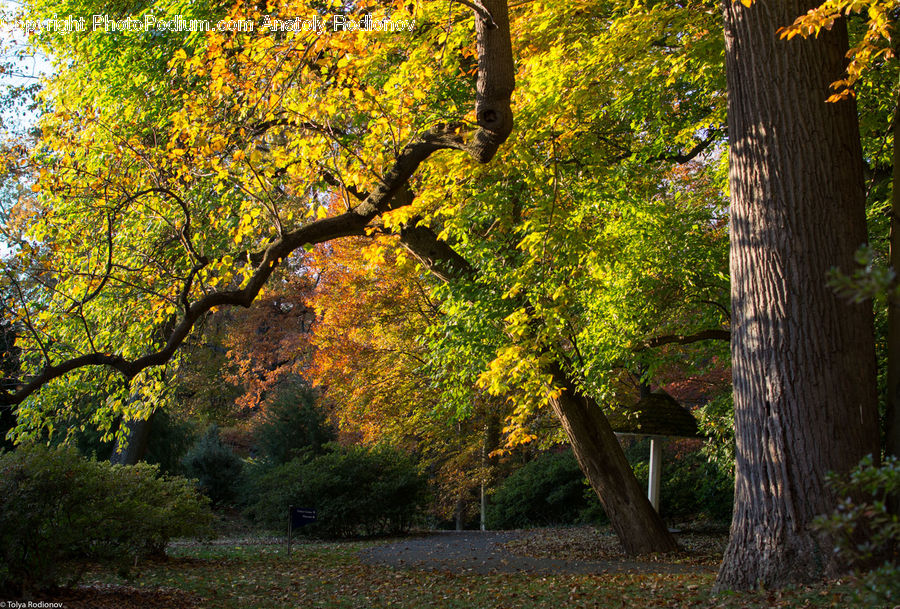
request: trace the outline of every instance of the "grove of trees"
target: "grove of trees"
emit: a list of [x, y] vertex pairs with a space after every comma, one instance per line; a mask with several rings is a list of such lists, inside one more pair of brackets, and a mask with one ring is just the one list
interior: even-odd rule
[[[433, 449], [435, 466], [458, 493], [462, 468], [479, 468], [482, 481], [494, 452], [553, 435], [566, 439], [629, 555], [675, 550], [676, 543], [637, 481], [605, 413], [661, 386], [732, 368], [736, 490], [730, 544], [718, 576], [720, 590], [780, 586], [842, 571], [829, 536], [810, 529], [811, 520], [837, 503], [825, 475], [847, 472], [867, 454], [880, 457], [882, 431], [896, 435], [893, 401], [886, 400], [887, 430], [879, 426], [878, 372], [892, 353], [884, 327], [895, 285], [886, 257], [893, 117], [896, 109], [896, 63], [888, 38], [898, 9], [890, 2], [762, 0], [725, 3], [708, 0], [624, 2], [393, 1], [325, 1], [29, 0], [26, 16], [84, 15], [90, 26], [74, 33], [45, 26], [31, 41], [53, 57], [54, 70], [36, 99], [37, 130], [3, 144], [4, 207], [2, 297], [4, 343], [0, 403], [15, 413], [15, 438], [38, 441], [71, 420], [118, 441], [118, 459], [129, 463], [152, 414], [175, 403], [178, 385], [209, 402], [219, 390], [197, 381], [198, 365], [227, 353], [237, 365], [232, 380], [252, 383], [240, 404], [257, 407], [281, 379], [300, 375], [318, 384], [347, 429]], [[93, 14], [231, 24], [228, 29], [90, 28]], [[327, 29], [261, 27], [273, 18], [321, 20]], [[227, 307], [252, 308], [229, 327], [237, 336], [219, 337]], [[330, 27], [336, 18], [380, 27]]]

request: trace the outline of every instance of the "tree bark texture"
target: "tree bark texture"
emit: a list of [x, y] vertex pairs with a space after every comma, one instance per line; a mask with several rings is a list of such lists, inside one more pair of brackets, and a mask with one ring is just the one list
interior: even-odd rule
[[732, 352], [737, 452], [735, 502], [730, 542], [718, 575], [717, 590], [771, 587], [817, 579], [837, 568], [830, 541], [809, 528], [814, 515], [831, 511], [836, 502], [825, 481], [828, 471], [847, 472], [866, 454], [878, 452], [874, 344], [871, 306], [852, 304], [836, 296], [826, 284], [826, 273], [831, 268], [852, 269], [854, 251], [866, 242], [863, 166], [855, 102], [826, 103], [830, 83], [842, 76], [847, 48], [846, 28], [842, 22], [813, 39], [781, 40], [775, 31], [819, 3], [815, 0], [770, 0], [754, 2], [750, 7], [725, 0], [725, 29], [729, 114], [731, 213]]
[[551, 400], [551, 404], [566, 433], [578, 462], [599, 499], [626, 553], [633, 556], [656, 552], [668, 552], [677, 550], [677, 544], [637, 480], [613, 431], [607, 418], [595, 401], [580, 393], [557, 364], [553, 363], [547, 366], [555, 385], [564, 389], [559, 397]]
[[[888, 455], [900, 456], [900, 301], [892, 294], [888, 299], [888, 337], [886, 405], [885, 420], [885, 448]], [[890, 251], [890, 263], [895, 272], [900, 273], [900, 99], [898, 99], [893, 120], [893, 147], [892, 190], [889, 245]]]

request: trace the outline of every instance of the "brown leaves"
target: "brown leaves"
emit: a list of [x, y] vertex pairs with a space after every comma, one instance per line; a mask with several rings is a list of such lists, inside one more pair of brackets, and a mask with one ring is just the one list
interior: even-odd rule
[[[555, 529], [551, 528], [529, 531], [528, 535], [507, 543], [507, 547], [513, 554], [535, 557], [587, 561], [626, 561], [626, 555], [615, 535], [608, 529], [589, 526]], [[677, 535], [677, 541], [684, 551], [674, 554], [645, 556], [640, 559], [649, 563], [665, 563], [713, 568], [718, 566], [727, 543], [727, 535], [718, 534], [686, 533]], [[647, 565], [646, 569], [654, 570], [652, 566]]]
[[200, 606], [201, 598], [197, 595], [173, 588], [142, 589], [131, 586], [112, 584], [98, 584], [62, 591], [37, 599], [31, 602], [60, 603], [67, 609], [187, 609]]
[[[298, 542], [290, 559], [276, 540], [242, 538], [207, 544], [182, 545], [170, 552], [181, 556], [141, 566], [136, 581], [125, 587], [110, 573], [93, 573], [100, 582], [39, 600], [62, 602], [67, 609], [95, 608], [156, 608], [276, 609], [357, 607], [446, 608], [570, 608], [657, 607], [715, 609], [744, 609], [853, 607], [852, 585], [836, 584], [757, 593], [710, 595], [713, 573], [684, 573], [662, 574], [652, 570], [586, 575], [555, 573], [507, 573], [479, 574], [454, 564], [443, 570], [398, 569], [360, 562], [359, 551], [397, 540], [335, 543]], [[577, 541], [588, 533], [558, 529], [520, 532], [529, 539], [558, 537], [576, 543], [586, 543], [591, 537]], [[431, 551], [439, 553], [437, 545]]]

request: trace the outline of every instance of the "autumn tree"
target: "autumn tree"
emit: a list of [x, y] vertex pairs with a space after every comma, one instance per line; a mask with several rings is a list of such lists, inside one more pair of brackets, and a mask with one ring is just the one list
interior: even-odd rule
[[[568, 4], [551, 12], [521, 10], [514, 31], [525, 53], [522, 118], [530, 141], [509, 172], [482, 172], [512, 129], [513, 62], [505, 3], [488, 1], [474, 10], [476, 43], [470, 43], [470, 9], [452, 10], [449, 29], [444, 11], [430, 4], [392, 7], [391, 20], [415, 16], [425, 26], [381, 34], [342, 31], [329, 36], [237, 32], [190, 36], [180, 46], [174, 37], [83, 37], [79, 44], [53, 39], [89, 61], [72, 63], [53, 83], [54, 112], [44, 120], [42, 207], [11, 271], [21, 274], [36, 242], [52, 250], [43, 300], [22, 299], [14, 313], [27, 330], [29, 379], [4, 399], [25, 412], [36, 405], [33, 394], [109, 381], [98, 370], [118, 370], [128, 382], [107, 402], [107, 412], [140, 418], [154, 405], [128, 399], [136, 392], [152, 393], [165, 383], [150, 368], [171, 359], [197, 321], [215, 307], [250, 304], [285, 258], [305, 245], [382, 229], [398, 231], [404, 244], [449, 285], [448, 319], [472, 318], [486, 346], [474, 362], [485, 370], [482, 388], [500, 394], [517, 385], [527, 398], [520, 411], [549, 406], [557, 413], [629, 553], [673, 549], [675, 543], [637, 484], [598, 402], [610, 402], [608, 371], [652, 370], [660, 345], [691, 345], [727, 337], [727, 306], [718, 300], [723, 275], [712, 252], [722, 252], [719, 200], [680, 182], [673, 166], [692, 163], [697, 176], [714, 175], [723, 114], [717, 44], [705, 4], [621, 7]], [[277, 15], [316, 14], [317, 7], [288, 2], [268, 7]], [[330, 216], [323, 203], [325, 191], [335, 189], [345, 200], [344, 210]], [[238, 5], [224, 17], [259, 19], [258, 7]], [[602, 86], [567, 96], [589, 72]], [[99, 249], [80, 237], [95, 229], [98, 218], [104, 224]], [[668, 202], [684, 202], [660, 223], [654, 217]], [[678, 232], [690, 235], [690, 247], [672, 241]], [[548, 28], [554, 22], [577, 23], [575, 28]], [[370, 17], [387, 17], [386, 7], [378, 6]], [[620, 248], [634, 237], [642, 248]], [[441, 150], [464, 151], [466, 155], [434, 154]], [[107, 78], [90, 76], [88, 64]]]
[[500, 423], [509, 409], [506, 400], [491, 397], [476, 388], [473, 378], [467, 376], [429, 349], [427, 337], [431, 331], [444, 333], [439, 302], [427, 275], [415, 267], [413, 258], [396, 247], [396, 238], [384, 235], [374, 239], [359, 238], [336, 241], [316, 249], [315, 263], [320, 279], [309, 302], [317, 314], [309, 339], [312, 355], [308, 375], [322, 390], [345, 436], [365, 444], [387, 443], [411, 449], [433, 476], [437, 493], [435, 504], [443, 518], [455, 518], [461, 528], [474, 496], [492, 479], [495, 461], [489, 455], [501, 445]]
[[[636, 553], [664, 546], [667, 534], [634, 479], [602, 410], [616, 405], [618, 378], [623, 374], [651, 375], [664, 359], [661, 346], [707, 349], [710, 343], [727, 337], [727, 283], [722, 281], [725, 244], [714, 154], [721, 133], [715, 121], [724, 119], [715, 68], [717, 52], [700, 5], [640, 7], [618, 13], [610, 7], [571, 4], [521, 17], [522, 39], [518, 85], [521, 96], [517, 145], [501, 151], [502, 162], [483, 167], [464, 166], [452, 158], [428, 167], [429, 178], [410, 210], [399, 210], [387, 220], [400, 228], [401, 242], [447, 284], [448, 298], [443, 308], [449, 330], [438, 346], [445, 358], [469, 365], [483, 388], [501, 394], [520, 388], [516, 417], [547, 408], [555, 412], [627, 550]], [[561, 18], [573, 28], [548, 29], [542, 24]], [[578, 88], [586, 73], [595, 78], [589, 91]], [[572, 95], [543, 94], [572, 90]]]
[[288, 261], [249, 308], [232, 312], [227, 322], [227, 330], [222, 337], [222, 346], [226, 351], [226, 365], [222, 372], [222, 379], [242, 389], [244, 393], [236, 398], [234, 407], [248, 409], [258, 408], [267, 402], [281, 383], [291, 383], [294, 377], [304, 374], [309, 358], [308, 340], [314, 324], [315, 313], [309, 302], [318, 279], [315, 273], [300, 267], [307, 260], [299, 255], [296, 260]]

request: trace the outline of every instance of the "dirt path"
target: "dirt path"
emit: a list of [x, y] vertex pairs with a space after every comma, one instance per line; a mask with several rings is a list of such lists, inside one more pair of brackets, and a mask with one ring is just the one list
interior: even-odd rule
[[709, 567], [661, 562], [643, 562], [628, 560], [612, 560], [594, 561], [590, 560], [524, 556], [511, 553], [506, 546], [509, 542], [526, 539], [532, 532], [526, 531], [479, 532], [466, 531], [434, 533], [360, 551], [360, 559], [365, 563], [388, 565], [398, 568], [453, 571], [483, 574], [525, 572], [537, 574], [569, 573], [578, 574], [596, 574], [630, 572], [653, 573], [691, 573], [713, 571]]

